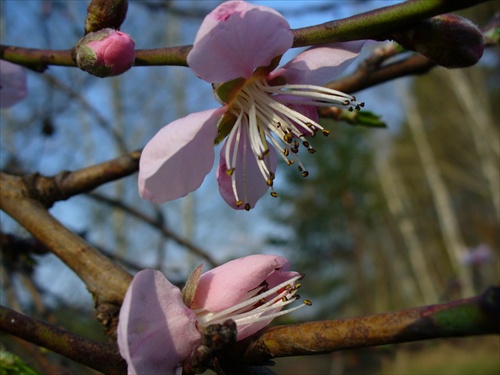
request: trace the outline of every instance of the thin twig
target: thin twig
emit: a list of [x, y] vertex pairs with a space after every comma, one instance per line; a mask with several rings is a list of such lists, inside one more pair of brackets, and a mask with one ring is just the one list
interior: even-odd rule
[[[381, 8], [343, 19], [327, 22], [323, 24], [292, 30], [294, 37], [293, 47], [298, 47], [328, 43], [367, 39], [384, 40], [390, 37], [391, 31], [433, 16], [477, 5], [487, 0], [436, 0], [432, 1], [410, 0], [401, 3]], [[42, 72], [46, 69], [48, 65], [77, 66], [71, 55], [71, 50], [65, 50], [61, 51], [34, 49], [0, 45], [0, 58], [29, 67], [34, 70]], [[135, 66], [147, 66], [166, 65], [187, 66], [186, 58], [192, 46], [175, 46], [177, 47], [162, 48], [136, 51]]]
[[208, 254], [208, 252], [198, 247], [188, 240], [178, 235], [164, 226], [156, 220], [146, 215], [133, 207], [127, 205], [121, 201], [107, 197], [101, 194], [93, 192], [87, 195], [96, 200], [120, 209], [129, 214], [143, 221], [159, 231], [164, 236], [173, 240], [193, 253], [206, 260], [206, 261], [211, 267], [215, 267], [219, 264]]

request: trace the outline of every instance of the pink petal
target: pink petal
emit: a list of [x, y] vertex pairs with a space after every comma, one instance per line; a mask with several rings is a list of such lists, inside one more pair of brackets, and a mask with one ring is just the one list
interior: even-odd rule
[[[243, 209], [247, 202], [251, 208], [254, 208], [258, 200], [268, 191], [269, 187], [257, 164], [256, 158], [251, 149], [250, 144], [245, 129], [241, 129], [241, 138], [239, 143], [234, 142], [230, 145], [226, 140], [221, 150], [219, 164], [217, 171], [217, 179], [219, 186], [219, 192], [228, 205], [235, 209]], [[226, 148], [231, 146], [230, 155], [237, 152], [237, 159], [235, 167], [234, 176], [236, 180], [236, 190], [238, 191], [239, 199], [243, 201], [243, 205], [236, 206], [236, 200], [232, 185], [232, 176], [227, 175], [227, 162], [225, 158]], [[269, 146], [270, 154], [265, 158], [272, 173], [275, 173], [277, 166], [277, 154], [274, 148]]]
[[182, 197], [195, 190], [199, 187], [214, 164], [214, 140], [217, 133], [217, 128], [216, 124], [219, 116], [224, 112], [224, 108], [195, 113], [175, 121], [162, 128], [148, 143], [141, 154], [138, 183], [140, 196], [156, 203], [161, 203]]
[[367, 41], [353, 41], [355, 42], [334, 43], [310, 48], [301, 53], [282, 67], [272, 72], [269, 77], [270, 80], [279, 76], [284, 77], [288, 83], [322, 85], [332, 80], [344, 71], [360, 53], [362, 48]]
[[198, 345], [201, 336], [196, 327], [196, 319], [194, 313], [183, 304], [180, 290], [169, 282], [160, 271], [147, 269], [137, 273], [127, 291], [120, 313], [117, 331], [120, 353], [127, 362], [128, 366], [128, 374], [174, 374], [178, 365], [188, 357], [193, 349]]
[[273, 9], [263, 6], [253, 5], [243, 1], [229, 1], [219, 5], [216, 9], [206, 16], [196, 36], [193, 47], [187, 58], [188, 64], [193, 71], [201, 78], [207, 82], [218, 83], [229, 81], [236, 78], [250, 78], [255, 69], [261, 66], [268, 66], [273, 58], [281, 55], [293, 45], [293, 37], [288, 23], [282, 15]]
[[24, 68], [16, 64], [11, 63], [0, 59], [0, 108], [7, 108], [12, 106], [24, 98], [27, 94], [26, 74]]
[[262, 282], [267, 281], [270, 288], [298, 274], [294, 272], [287, 272], [290, 264], [286, 258], [276, 255], [267, 255], [257, 254], [238, 259], [231, 261], [202, 274], [198, 286], [193, 303], [192, 308], [197, 308], [202, 307], [206, 310], [212, 312], [217, 312], [239, 303], [247, 298], [247, 292], [257, 288]]

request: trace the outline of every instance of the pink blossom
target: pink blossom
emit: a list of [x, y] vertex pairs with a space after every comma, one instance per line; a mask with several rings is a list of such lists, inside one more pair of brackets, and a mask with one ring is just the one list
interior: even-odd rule
[[135, 59], [135, 44], [131, 37], [127, 34], [113, 29], [107, 28], [94, 32], [88, 33], [78, 44], [76, 48], [76, 55], [77, 65], [82, 69], [93, 75], [100, 77], [106, 77], [115, 76], [123, 73], [131, 68]]
[[27, 94], [26, 74], [24, 68], [18, 65], [0, 59], [0, 108], [7, 108], [12, 106], [24, 98]]
[[289, 265], [288, 259], [275, 255], [252, 255], [228, 262], [201, 275], [191, 305], [187, 307], [183, 302], [181, 291], [167, 280], [160, 271], [148, 269], [136, 274], [127, 292], [121, 309], [118, 330], [118, 343], [121, 355], [128, 362], [128, 374], [180, 374], [181, 364], [199, 344], [204, 327], [231, 319], [235, 321], [237, 329], [237, 341], [246, 338], [268, 325], [275, 317], [291, 312], [310, 303], [306, 300], [301, 305], [285, 311], [279, 311], [286, 305], [297, 299], [296, 291], [299, 286], [296, 281], [302, 277], [298, 272], [288, 271]]
[[186, 195], [200, 186], [215, 160], [213, 144], [226, 139], [221, 149], [217, 177], [221, 195], [230, 207], [250, 210], [270, 187], [272, 196], [278, 196], [272, 187], [279, 155], [288, 165], [295, 164], [305, 177], [309, 174], [297, 155], [301, 144], [311, 153], [315, 151], [306, 138], [320, 131], [326, 136], [329, 132], [318, 123], [317, 106], [334, 106], [358, 110], [362, 105], [352, 96], [320, 86], [338, 75], [358, 56], [365, 41], [332, 44], [311, 48], [301, 53], [282, 67], [277, 68], [281, 55], [292, 47], [293, 37], [289, 24], [283, 16], [271, 8], [249, 4], [243, 1], [227, 1], [208, 14], [201, 25], [187, 59], [190, 68], [202, 79], [213, 84], [217, 98], [224, 105], [220, 108], [190, 115], [165, 126], [146, 145], [141, 156], [138, 182], [140, 196], [156, 203], [163, 203]]

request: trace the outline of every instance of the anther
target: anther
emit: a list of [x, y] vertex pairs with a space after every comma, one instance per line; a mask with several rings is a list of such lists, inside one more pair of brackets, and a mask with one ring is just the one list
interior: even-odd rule
[[309, 148], [308, 149], [308, 153], [313, 154], [317, 151], [313, 148], [311, 147]]
[[234, 172], [234, 168], [230, 168], [226, 170], [226, 174], [229, 176], [231, 176]]
[[305, 146], [303, 147], [309, 148], [310, 146], [309, 142], [305, 141], [304, 141], [301, 143]]
[[288, 156], [289, 154], [289, 149], [287, 148], [285, 148], [283, 152], [284, 156]]
[[323, 128], [322, 133], [324, 136], [328, 136], [330, 133], [330, 131], [326, 129], [324, 129]]
[[271, 187], [272, 185], [273, 187], [273, 181], [271, 179], [267, 179], [266, 184]]
[[307, 171], [303, 171], [302, 174], [303, 177], [307, 177], [309, 174], [309, 172]]
[[293, 153], [298, 153], [299, 150], [297, 149], [299, 148], [293, 147], [290, 149], [292, 152]]
[[303, 299], [303, 303], [308, 306], [311, 306], [312, 304], [313, 303], [309, 300], [305, 299], [304, 301]]
[[243, 204], [243, 201], [239, 200], [236, 202], [236, 206], [239, 207]]
[[251, 209], [251, 205], [248, 203], [246, 203], [244, 207], [245, 210], [248, 211]]
[[271, 196], [275, 198], [278, 197], [278, 193], [277, 193], [274, 191], [273, 190], [270, 194]]

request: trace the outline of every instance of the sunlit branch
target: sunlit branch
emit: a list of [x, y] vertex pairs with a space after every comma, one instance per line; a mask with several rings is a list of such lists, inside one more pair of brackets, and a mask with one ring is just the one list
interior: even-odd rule
[[0, 306], [0, 329], [4, 332], [23, 339], [32, 343], [43, 347], [89, 367], [107, 374], [126, 374], [126, 364], [119, 354], [116, 344], [104, 343], [100, 343], [86, 339], [38, 320], [32, 319], [26, 316], [8, 308]]
[[204, 250], [196, 246], [188, 240], [178, 235], [174, 232], [168, 229], [156, 220], [148, 216], [132, 207], [127, 205], [121, 201], [110, 198], [97, 193], [92, 193], [88, 195], [97, 201], [102, 202], [122, 210], [127, 213], [141, 220], [156, 229], [165, 237], [171, 239], [194, 254], [202, 258], [212, 267], [214, 267], [218, 265], [216, 261]]
[[[327, 43], [366, 39], [384, 40], [390, 37], [391, 30], [401, 29], [405, 26], [436, 15], [461, 9], [476, 5], [487, 0], [438, 0], [430, 1], [410, 0], [402, 3], [359, 14], [354, 16], [317, 25], [293, 30], [294, 40], [293, 47], [297, 47]], [[75, 68], [76, 64], [71, 55], [71, 50], [46, 50], [0, 45], [0, 58], [29, 67], [33, 70], [43, 72], [50, 65], [71, 66]], [[136, 50], [135, 66], [145, 66], [168, 65], [187, 66], [186, 58], [192, 46], [179, 46], [173, 47], [144, 50]]]
[[294, 34], [294, 47], [300, 47], [310, 45], [366, 39], [385, 40], [389, 38], [391, 30], [402, 28], [413, 23], [441, 14], [458, 10], [480, 4], [487, 0], [459, 0], [455, 1], [445, 0], [422, 1], [420, 0], [408, 0], [408, 1], [378, 9], [342, 19], [328, 22], [319, 25], [293, 30]]
[[449, 337], [459, 337], [477, 335], [500, 334], [500, 287], [490, 287], [481, 295], [469, 298], [445, 303], [390, 312], [361, 317], [355, 317], [337, 320], [313, 322], [269, 328], [261, 333], [238, 344], [231, 354], [244, 359], [245, 362], [252, 364], [266, 363], [271, 359], [277, 357], [318, 354], [347, 349]]

